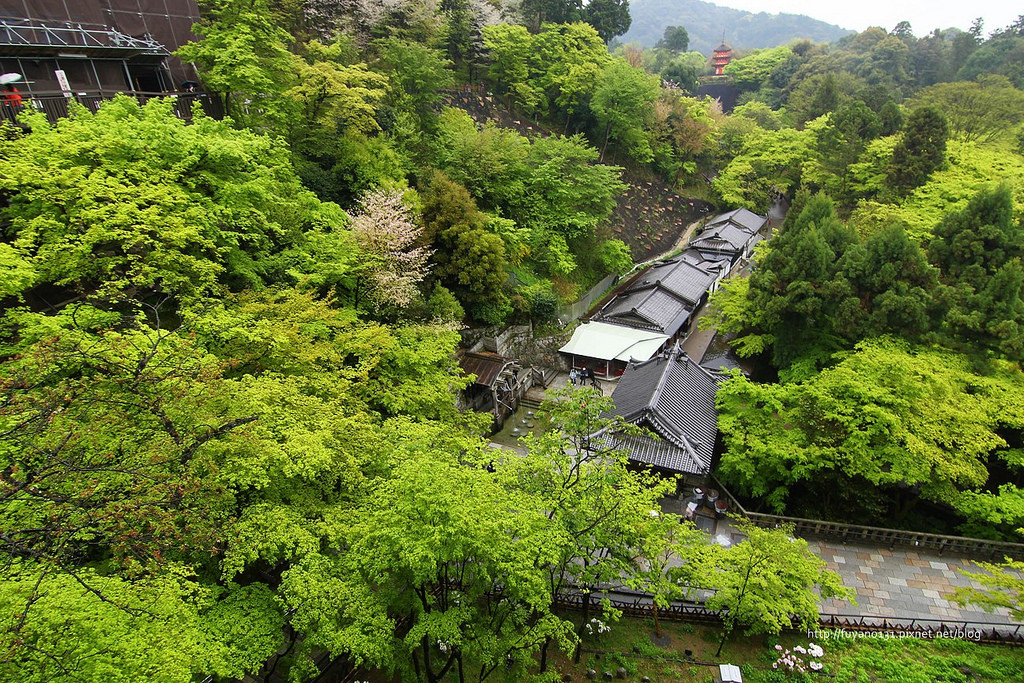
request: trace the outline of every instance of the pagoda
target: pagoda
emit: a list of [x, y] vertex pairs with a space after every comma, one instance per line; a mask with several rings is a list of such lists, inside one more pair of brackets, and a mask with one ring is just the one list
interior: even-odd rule
[[732, 58], [732, 49], [729, 45], [725, 43], [724, 38], [721, 43], [714, 51], [712, 57], [712, 65], [714, 69], [714, 74], [717, 76], [723, 75], [724, 67], [729, 64]]

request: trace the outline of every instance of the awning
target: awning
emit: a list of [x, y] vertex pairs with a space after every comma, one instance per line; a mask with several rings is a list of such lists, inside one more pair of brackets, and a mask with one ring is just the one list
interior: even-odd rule
[[615, 360], [628, 361], [632, 359], [639, 361], [649, 360], [662, 346], [669, 339], [667, 335], [656, 332], [592, 321], [577, 327], [568, 343], [559, 350], [563, 353], [605, 360]]

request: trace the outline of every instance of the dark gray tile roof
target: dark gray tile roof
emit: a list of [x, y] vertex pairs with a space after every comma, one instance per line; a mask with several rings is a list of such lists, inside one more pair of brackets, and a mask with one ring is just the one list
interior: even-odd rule
[[657, 447], [635, 437], [620, 437], [626, 445], [637, 448], [633, 459], [650, 464], [655, 460], [676, 463], [678, 471], [699, 474], [709, 472], [717, 431], [717, 413], [715, 399], [721, 375], [701, 367], [678, 348], [645, 362], [630, 365], [620, 379], [612, 398], [615, 404], [613, 414], [621, 416], [625, 421], [649, 428], [667, 443]]
[[718, 216], [711, 219], [698, 237], [691, 241], [690, 247], [700, 250], [709, 250], [722, 253], [727, 252], [739, 253], [762, 238], [757, 232], [766, 224], [767, 219], [745, 209], [738, 209]]
[[755, 232], [761, 229], [767, 223], [767, 218], [746, 209], [740, 208], [729, 212], [718, 215], [708, 221], [708, 225], [711, 226], [722, 223], [731, 222], [745, 229], [749, 232]]
[[651, 329], [672, 336], [686, 323], [692, 312], [692, 307], [670, 293], [657, 288], [627, 292], [616, 297], [603, 308], [596, 319], [605, 322], [612, 322], [642, 329]]
[[678, 296], [692, 305], [696, 304], [703, 296], [718, 276], [718, 272], [711, 272], [700, 267], [683, 258], [676, 258], [653, 266], [626, 291], [632, 291], [659, 286]]

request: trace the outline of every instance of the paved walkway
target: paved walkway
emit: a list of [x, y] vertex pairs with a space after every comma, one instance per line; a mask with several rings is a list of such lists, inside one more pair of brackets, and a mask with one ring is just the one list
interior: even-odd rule
[[1009, 624], [1014, 622], [1005, 609], [991, 614], [971, 604], [963, 607], [949, 601], [956, 588], [979, 585], [957, 570], [978, 571], [978, 567], [967, 558], [916, 551], [897, 547], [892, 550], [814, 540], [809, 545], [827, 564], [828, 568], [840, 574], [844, 584], [857, 591], [857, 605], [831, 600], [822, 601], [822, 612], [843, 615], [869, 615], [889, 618], [945, 620], [981, 623]]
[[[875, 617], [888, 619], [952, 621], [976, 624], [1016, 624], [1005, 609], [990, 613], [972, 605], [961, 607], [948, 600], [957, 587], [981, 586], [956, 570], [963, 569], [978, 571], [978, 567], [967, 558], [917, 551], [897, 546], [893, 550], [812, 539], [808, 539], [809, 548], [825, 561], [827, 568], [837, 572], [845, 585], [856, 591], [856, 604], [832, 599], [821, 601], [821, 614], [829, 615]], [[719, 521], [699, 514], [696, 524], [720, 543], [736, 543], [743, 539], [727, 518]], [[682, 514], [688, 500], [674, 497], [661, 500], [664, 511]]]

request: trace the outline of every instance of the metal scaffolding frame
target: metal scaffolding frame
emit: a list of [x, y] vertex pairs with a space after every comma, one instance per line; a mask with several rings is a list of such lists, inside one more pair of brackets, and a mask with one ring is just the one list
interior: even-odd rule
[[169, 56], [170, 52], [160, 43], [148, 37], [142, 38], [133, 37], [107, 26], [91, 26], [78, 23], [60, 23], [13, 17], [0, 17], [0, 52], [9, 54], [46, 53], [57, 51], [76, 50], [82, 52], [82, 56], [118, 55], [123, 57], [133, 55]]

